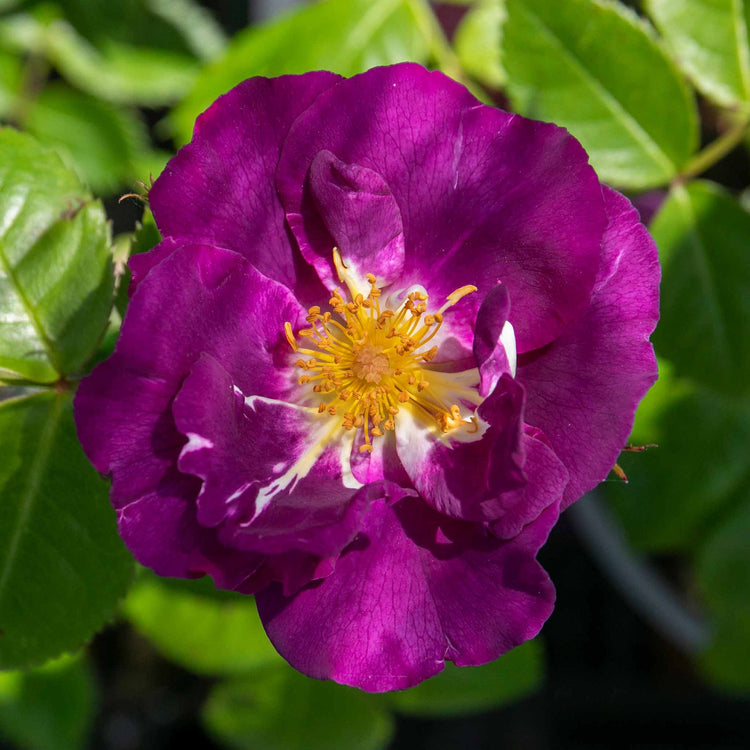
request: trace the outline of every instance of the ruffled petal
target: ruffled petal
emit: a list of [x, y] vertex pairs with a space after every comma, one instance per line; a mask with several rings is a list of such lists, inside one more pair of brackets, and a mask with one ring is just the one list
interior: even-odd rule
[[305, 588], [292, 598], [285, 598], [277, 585], [269, 587], [257, 595], [259, 611], [268, 635], [281, 654], [296, 668], [313, 677], [331, 679], [373, 692], [407, 688], [443, 670], [445, 659], [462, 666], [485, 664], [536, 635], [553, 608], [554, 588], [535, 557], [558, 515], [554, 504], [512, 540], [503, 542], [483, 533], [478, 525], [443, 518], [418, 498], [406, 497], [391, 504], [384, 500], [373, 501], [360, 534], [340, 558], [334, 575]]
[[300, 244], [314, 246], [311, 228], [319, 219], [304, 200], [305, 178], [318, 152], [328, 151], [344, 164], [355, 164], [380, 174], [392, 193], [403, 220], [406, 255], [401, 285], [422, 284], [435, 300], [466, 284], [478, 285], [481, 298], [498, 282], [506, 284], [513, 302], [511, 317], [521, 352], [550, 343], [568, 321], [577, 318], [587, 304], [599, 264], [600, 242], [606, 223], [601, 187], [581, 145], [562, 128], [528, 120], [481, 104], [463, 88], [440, 73], [407, 63], [384, 68], [377, 68], [343, 82], [320, 95], [294, 123], [284, 144], [277, 174], [277, 186], [290, 223]]
[[[331, 291], [341, 284], [331, 268], [332, 248], [337, 246], [351, 274], [358, 278], [360, 287], [367, 293], [366, 273], [373, 273], [382, 287], [400, 279], [404, 263], [403, 225], [400, 212], [388, 186], [380, 175], [371, 170], [356, 164], [346, 164], [324, 149], [317, 154], [310, 165], [304, 198], [309, 207], [305, 212], [309, 219], [308, 231], [296, 232], [304, 258], [315, 267], [320, 277]], [[298, 216], [290, 216], [291, 228], [295, 230]], [[309, 233], [311, 242], [305, 241]]]
[[571, 475], [562, 507], [569, 505], [604, 479], [612, 468], [630, 433], [637, 404], [657, 378], [657, 364], [649, 337], [658, 319], [658, 289], [660, 273], [656, 246], [627, 199], [613, 190], [605, 188], [609, 224], [604, 238], [602, 267], [587, 312], [570, 326], [548, 347], [520, 358], [517, 377], [527, 390], [526, 420], [543, 431]]
[[504, 510], [499, 499], [502, 494], [523, 486], [528, 480], [523, 468], [522, 436], [523, 432], [523, 389], [508, 375], [504, 375], [491, 395], [482, 403], [477, 412], [481, 437], [473, 441], [463, 432], [456, 438], [436, 439], [434, 428], [414, 419], [407, 413], [397, 415], [396, 431], [398, 455], [413, 484], [425, 501], [438, 511], [454, 518], [475, 521], [496, 520]]
[[264, 274], [294, 290], [298, 298], [306, 300], [318, 294], [320, 287], [311, 271], [293, 247], [274, 186], [273, 177], [284, 137], [295, 118], [309, 106], [321, 92], [336, 84], [340, 77], [328, 72], [312, 72], [299, 76], [283, 76], [275, 79], [253, 78], [244, 82], [217, 100], [196, 122], [193, 140], [172, 159], [149, 192], [149, 202], [162, 236], [227, 248], [243, 255]]
[[196, 478], [181, 475], [174, 468], [166, 472], [159, 484], [119, 510], [117, 514], [118, 526], [121, 537], [138, 561], [163, 576], [195, 578], [208, 574], [212, 576], [217, 587], [227, 589], [241, 588], [261, 567], [264, 558], [258, 554], [224, 548], [218, 543], [212, 530], [204, 528], [196, 522], [193, 499], [198, 490], [199, 483]]
[[[491, 393], [502, 375], [508, 373], [515, 376], [516, 358], [515, 339], [511, 324], [507, 321], [510, 310], [510, 301], [507, 289], [503, 284], [498, 284], [486, 294], [477, 314], [473, 347], [473, 352], [480, 375], [479, 394], [484, 397]], [[512, 336], [512, 350], [508, 351], [510, 347], [508, 333]]]
[[245, 396], [222, 366], [210, 356], [203, 355], [193, 368], [174, 402], [172, 409], [177, 426], [189, 439], [180, 454], [178, 465], [182, 472], [200, 477], [204, 481], [197, 499], [197, 519], [204, 526], [221, 526], [217, 536], [224, 545], [272, 554], [297, 550], [325, 557], [338, 554], [356, 534], [365, 508], [365, 494], [358, 492], [360, 485], [348, 474], [347, 457], [338, 444], [327, 445], [324, 432], [330, 426], [317, 415], [284, 402]]
[[[203, 246], [188, 246], [175, 251], [148, 274], [131, 301], [114, 355], [82, 380], [75, 398], [75, 414], [79, 439], [92, 464], [102, 473], [112, 475], [111, 500], [120, 513], [122, 535], [141, 560], [151, 560], [155, 554], [159, 570], [172, 570], [171, 575], [192, 575], [197, 568], [183, 545], [209, 544], [195, 522], [195, 498], [200, 487], [195, 477], [187, 487], [184, 475], [177, 475], [176, 464], [187, 438], [176, 429], [170, 408], [184, 378], [202, 351], [208, 352], [233, 373], [233, 380], [248, 392], [274, 397], [285, 394], [289, 384], [278, 366], [286, 362], [288, 347], [283, 331], [284, 320], [298, 321], [303, 312], [285, 287], [264, 277], [236, 253]], [[152, 526], [146, 509], [157, 511], [163, 500], [165, 515], [164, 541], [158, 542], [158, 526]], [[192, 529], [176, 547], [179, 534], [171, 528]], [[212, 556], [222, 559], [218, 543], [211, 541]], [[168, 568], [165, 559], [174, 554], [174, 568]], [[237, 554], [227, 550], [227, 560], [233, 564]], [[256, 563], [251, 563], [244, 575], [251, 574]], [[161, 548], [148, 551], [150, 543]], [[197, 546], [195, 554], [204, 555]]]

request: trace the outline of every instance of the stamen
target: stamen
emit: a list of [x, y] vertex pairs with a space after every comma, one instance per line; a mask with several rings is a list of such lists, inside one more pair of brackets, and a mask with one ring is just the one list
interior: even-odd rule
[[472, 284], [461, 287], [450, 294], [439, 311], [429, 312], [429, 296], [419, 289], [410, 292], [396, 310], [380, 308], [381, 291], [374, 274], [368, 273], [361, 280], [345, 266], [338, 249], [333, 249], [333, 263], [339, 278], [349, 291], [348, 301], [336, 289], [328, 300], [331, 310], [323, 312], [319, 306], [310, 306], [306, 319], [310, 327], [301, 329], [297, 335], [309, 342], [309, 346], [299, 347], [290, 323], [284, 323], [285, 337], [294, 351], [309, 358], [296, 360], [295, 366], [306, 372], [297, 381], [317, 395], [313, 408], [341, 430], [362, 430], [364, 443], [359, 449], [362, 453], [373, 452], [372, 441], [395, 429], [400, 408], [408, 409], [444, 433], [468, 425], [467, 433], [479, 430], [476, 419], [463, 414], [459, 403], [480, 403], [476, 391], [459, 382], [453, 383], [452, 375], [431, 369], [431, 361], [437, 356], [438, 346], [425, 347], [438, 333], [443, 322], [443, 312], [477, 289]]

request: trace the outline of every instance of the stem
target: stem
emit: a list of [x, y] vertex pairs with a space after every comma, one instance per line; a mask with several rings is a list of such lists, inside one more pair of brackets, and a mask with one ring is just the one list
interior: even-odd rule
[[742, 140], [750, 123], [750, 113], [745, 113], [723, 134], [695, 155], [682, 170], [678, 178], [682, 181], [698, 176], [707, 170], [735, 148]]
[[425, 37], [430, 40], [431, 54], [441, 70], [452, 78], [466, 87], [476, 98], [485, 103], [492, 103], [484, 90], [477, 86], [465, 73], [458, 58], [450, 44], [428, 0], [410, 0], [409, 4], [412, 14]]
[[612, 516], [593, 493], [579, 501], [566, 513], [579, 537], [621, 594], [642, 617], [678, 648], [689, 655], [700, 654], [708, 647], [712, 634], [705, 620], [688, 609], [678, 595], [656, 569], [631, 551], [622, 531]]
[[21, 87], [8, 119], [14, 125], [21, 130], [24, 130], [31, 110], [35, 102], [46, 83], [49, 72], [49, 66], [45, 59], [36, 52], [31, 52], [26, 62], [22, 72]]

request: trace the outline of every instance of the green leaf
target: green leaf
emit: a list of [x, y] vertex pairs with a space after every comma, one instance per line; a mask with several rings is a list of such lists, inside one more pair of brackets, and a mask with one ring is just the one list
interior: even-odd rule
[[413, 688], [388, 695], [389, 700], [398, 712], [408, 715], [431, 717], [451, 717], [483, 712], [520, 699], [534, 692], [540, 687], [543, 677], [543, 650], [540, 642], [534, 640], [517, 647], [490, 664], [478, 667], [457, 667], [448, 662], [443, 672]]
[[[616, 480], [604, 483], [604, 490], [617, 511], [630, 541], [638, 548], [653, 551], [690, 551], [705, 538], [707, 530], [718, 523], [738, 492], [750, 481], [750, 468], [747, 459], [750, 442], [750, 401], [698, 390], [678, 398], [668, 398], [663, 411], [652, 419], [651, 431], [646, 438], [660, 446], [639, 454], [623, 453], [618, 461], [628, 475], [628, 485]], [[676, 387], [684, 390], [684, 382]]]
[[67, 22], [59, 21], [50, 26], [47, 36], [47, 55], [63, 76], [76, 86], [98, 98], [117, 103], [127, 103], [153, 107], [174, 102], [180, 99], [192, 85], [199, 67], [192, 58], [173, 52], [149, 48], [144, 48], [108, 41], [98, 49], [79, 36]]
[[117, 535], [114, 513], [107, 499], [107, 487], [87, 460], [77, 442], [70, 395], [48, 391], [0, 403], [0, 518], [0, 669], [28, 668], [66, 651], [76, 650], [112, 618], [132, 576], [132, 559]]
[[64, 656], [40, 668], [25, 672], [16, 671], [0, 673], [0, 735], [19, 746], [31, 750], [78, 750], [85, 746], [93, 718], [95, 698], [95, 688], [89, 668], [82, 659]]
[[203, 719], [208, 730], [220, 741], [233, 748], [251, 748], [255, 750], [290, 750], [294, 748], [309, 750], [376, 750], [387, 746], [393, 732], [393, 720], [376, 697], [330, 682], [319, 682], [303, 676], [283, 663], [260, 670], [248, 677], [223, 683], [214, 688], [203, 711]]
[[507, 0], [508, 19], [503, 31], [503, 61], [509, 76], [508, 92], [516, 110], [525, 115], [554, 122], [569, 129], [589, 153], [591, 161], [603, 181], [623, 187], [638, 189], [668, 184], [697, 147], [697, 120], [692, 94], [660, 45], [651, 27], [619, 3], [602, 0]]
[[429, 40], [416, 21], [411, 9], [411, 0], [325, 0], [293, 10], [266, 24], [251, 27], [235, 36], [225, 56], [204, 70], [189, 95], [170, 115], [171, 124], [178, 138], [184, 143], [190, 139], [195, 118], [219, 96], [248, 77], [260, 75], [273, 76], [323, 69], [350, 76], [375, 66], [410, 60], [425, 62], [428, 54]]
[[26, 129], [44, 144], [54, 146], [76, 171], [84, 182], [96, 193], [111, 193], [138, 178], [136, 163], [148, 150], [148, 136], [144, 125], [133, 112], [58, 84], [52, 84], [45, 88], [34, 103], [26, 121]]
[[82, 187], [74, 175], [51, 150], [41, 147], [31, 137], [3, 128], [0, 132], [0, 374], [5, 379], [26, 379], [38, 382], [54, 382], [61, 375], [77, 372], [93, 353], [104, 330], [112, 303], [113, 288], [112, 267], [109, 251], [109, 229], [103, 209]]
[[507, 16], [504, 0], [479, 0], [466, 14], [456, 30], [454, 38], [454, 47], [463, 70], [487, 86], [498, 89], [506, 84], [507, 74], [502, 64], [501, 53], [502, 28]]
[[153, 14], [168, 22], [181, 33], [191, 50], [200, 58], [204, 60], [213, 59], [223, 52], [227, 44], [227, 40], [222, 28], [209, 12], [196, 2], [189, 0], [146, 0], [146, 6]]
[[723, 688], [745, 694], [750, 690], [750, 578], [747, 573], [750, 568], [750, 486], [746, 486], [741, 496], [742, 502], [737, 505], [732, 513], [727, 515], [722, 526], [711, 537], [701, 551], [696, 562], [696, 574], [700, 588], [712, 619], [713, 633], [712, 644], [701, 659], [702, 665], [709, 678]]
[[748, 392], [750, 385], [750, 294], [750, 254], [747, 247], [750, 234], [750, 216], [730, 195], [711, 183], [696, 181], [685, 186], [676, 186], [649, 227], [659, 247], [663, 270], [661, 321], [654, 335], [656, 350], [673, 363], [677, 375], [690, 377], [698, 382], [728, 393]]
[[131, 590], [124, 604], [124, 612], [138, 632], [147, 638], [166, 657], [192, 671], [204, 674], [241, 674], [261, 665], [282, 661], [270, 643], [261, 625], [253, 597], [238, 595], [210, 598], [185, 588], [170, 587], [154, 577], [144, 575]]
[[675, 60], [701, 92], [718, 103], [728, 106], [750, 102], [750, 48], [748, 44], [748, 25], [750, 21], [750, 4], [739, 0], [646, 0], [646, 9], [673, 52]]

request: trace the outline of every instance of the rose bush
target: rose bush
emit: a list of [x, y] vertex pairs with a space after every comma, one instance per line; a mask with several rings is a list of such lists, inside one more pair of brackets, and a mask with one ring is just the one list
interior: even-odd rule
[[267, 632], [280, 653], [302, 672], [375, 691], [408, 687], [442, 670], [446, 658], [460, 665], [482, 665], [537, 634], [553, 606], [554, 588], [535, 557], [561, 511], [607, 476], [628, 436], [637, 404], [657, 376], [649, 337], [657, 319], [659, 266], [653, 242], [625, 197], [601, 185], [580, 145], [565, 130], [485, 106], [446, 76], [404, 63], [346, 79], [325, 72], [247, 81], [218, 100], [197, 120], [193, 141], [179, 152], [150, 191], [149, 200], [164, 240], [148, 254], [132, 257], [132, 297], [115, 353], [82, 382], [75, 400], [79, 438], [95, 468], [109, 475], [121, 535], [138, 560], [164, 576], [211, 576], [218, 587], [255, 594]]

